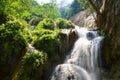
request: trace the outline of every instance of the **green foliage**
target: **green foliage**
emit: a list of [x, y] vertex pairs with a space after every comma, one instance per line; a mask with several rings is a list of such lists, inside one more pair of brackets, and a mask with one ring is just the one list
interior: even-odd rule
[[69, 19], [69, 18], [82, 10], [83, 10], [82, 7], [82, 6], [77, 0], [73, 0], [73, 2], [71, 3], [72, 4], [65, 7], [61, 7], [60, 10], [62, 17], [62, 18]]
[[29, 24], [27, 24], [27, 22], [21, 19], [22, 20], [18, 20], [21, 24], [23, 26], [22, 33], [25, 39], [28, 43], [31, 43], [32, 41], [32, 32], [31, 34], [32, 31]]
[[39, 22], [38, 26], [37, 24], [37, 29], [42, 29], [40, 28], [49, 29], [54, 29], [55, 25], [53, 20], [49, 18], [46, 18]]
[[85, 10], [86, 15], [91, 15], [89, 14], [94, 13], [94, 10], [90, 4], [90, 7]]
[[[37, 71], [41, 70], [41, 74], [43, 69], [44, 68], [46, 68], [42, 66], [45, 65], [47, 62], [47, 54], [43, 52], [35, 51], [31, 53], [26, 53], [22, 60], [22, 67], [19, 72], [18, 76], [18, 80], [32, 80], [30, 79], [34, 78], [35, 75], [39, 75], [35, 73], [37, 73]], [[41, 76], [40, 73], [39, 76]]]
[[74, 24], [70, 21], [65, 19], [59, 18], [55, 20], [56, 24], [57, 27], [61, 29], [70, 28], [74, 28]]
[[[15, 41], [15, 40], [19, 40], [20, 37], [24, 36], [22, 35], [22, 32], [24, 28], [24, 26], [22, 26], [22, 24], [19, 21], [16, 20], [15, 21], [10, 21], [5, 24], [4, 24], [0, 27], [0, 39], [1, 41], [0, 42], [2, 44], [2, 42], [7, 42], [7, 41]], [[23, 37], [23, 40], [24, 40], [24, 37]], [[21, 39], [22, 39], [22, 38]]]
[[70, 7], [71, 7], [71, 15], [69, 16], [72, 16], [77, 13], [81, 11], [82, 10], [81, 6], [78, 2], [77, 0], [74, 0]]
[[44, 15], [42, 15], [46, 18], [50, 18], [53, 19], [61, 17], [60, 14], [60, 13], [56, 5], [51, 3], [47, 4], [44, 4], [43, 6], [43, 10], [44, 14], [43, 12]]
[[82, 9], [86, 9], [88, 6], [88, 1], [86, 0], [76, 0], [79, 2], [77, 3], [81, 3], [80, 4], [82, 8]]
[[[22, 30], [23, 32], [23, 27], [19, 21], [11, 21], [7, 22], [7, 23], [0, 26], [0, 64], [6, 64], [6, 62], [10, 63], [11, 62], [15, 59], [21, 56], [22, 56], [21, 52], [22, 54], [23, 50], [24, 52], [27, 45], [27, 43], [23, 35]], [[13, 55], [15, 56], [12, 56]], [[16, 55], [16, 58], [15, 57]]]
[[23, 58], [23, 67], [27, 67], [25, 66], [29, 67], [31, 64], [32, 70], [36, 70], [39, 66], [40, 68], [40, 65], [46, 64], [45, 63], [47, 60], [47, 54], [42, 52], [36, 51], [32, 53], [26, 53], [26, 54]]
[[32, 29], [36, 28], [34, 27], [37, 26], [39, 22], [43, 20], [42, 18], [32, 18], [29, 22], [29, 23], [32, 27], [30, 28]]
[[106, 36], [106, 34], [105, 30], [101, 29], [100, 31], [100, 35], [105, 36]]
[[8, 1], [4, 0], [0, 0], [0, 14], [3, 14], [6, 10], [7, 7], [9, 7], [9, 5], [11, 2], [11, 0], [6, 0]]
[[59, 10], [55, 2], [49, 2], [51, 3], [41, 5], [36, 2], [34, 2], [33, 5], [32, 9], [31, 7], [31, 11], [32, 15], [31, 13], [31, 18], [35, 17], [40, 18], [49, 18], [53, 19], [61, 17]]
[[27, 20], [25, 21], [30, 21], [30, 19], [35, 18], [50, 18], [54, 19], [60, 17], [61, 17], [60, 14], [60, 13], [55, 2], [54, 1], [50, 3], [41, 5], [36, 2], [37, 1], [31, 0], [6, 0], [8, 1], [4, 0], [0, 0], [0, 16], [3, 14], [8, 15], [12, 15], [17, 18]]
[[[82, 9], [84, 9], [85, 10], [87, 15], [89, 15], [94, 12], [94, 9], [93, 8], [92, 5], [90, 5], [89, 1], [86, 0], [77, 0], [81, 6]], [[101, 4], [101, 1], [99, 0], [98, 1], [95, 1], [96, 4], [97, 4], [98, 7]], [[94, 1], [93, 2], [94, 2]]]
[[[30, 10], [32, 6], [32, 4], [34, 0], [0, 0], [0, 13], [1, 11], [0, 15], [1, 14], [13, 15], [18, 18], [23, 18], [24, 20], [25, 17], [30, 15]], [[25, 5], [25, 6], [24, 7], [24, 5]]]
[[59, 38], [60, 38], [60, 34], [59, 30], [53, 30], [39, 29], [41, 30], [37, 30], [32, 33], [37, 36], [34, 37], [33, 45], [38, 49], [48, 53], [48, 55], [50, 55], [54, 53], [57, 53], [59, 50], [58, 51], [60, 43]]
[[69, 19], [71, 16], [71, 7], [69, 6], [67, 7], [61, 8], [60, 11], [62, 18]]
[[38, 23], [40, 24], [38, 24], [36, 29], [48, 29], [52, 30], [56, 28], [62, 29], [69, 28], [74, 28], [74, 24], [69, 20], [64, 19], [60, 18], [58, 18], [54, 20], [53, 20], [49, 18], [47, 18], [43, 19], [43, 20]]
[[102, 37], [103, 35], [106, 41], [107, 39], [108, 43], [110, 41], [110, 37], [109, 34], [104, 30], [106, 29], [101, 28], [99, 29], [99, 33]]

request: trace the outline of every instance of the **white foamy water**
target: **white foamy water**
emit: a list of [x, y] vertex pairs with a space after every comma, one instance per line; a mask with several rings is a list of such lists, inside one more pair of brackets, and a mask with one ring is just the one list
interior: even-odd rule
[[89, 31], [85, 28], [80, 28], [76, 26], [76, 31], [79, 37], [77, 41], [75, 43], [73, 49], [70, 54], [66, 58], [64, 63], [59, 65], [55, 68], [54, 73], [52, 75], [51, 80], [99, 80], [99, 74], [100, 74], [99, 72], [98, 59], [100, 51], [100, 42], [102, 41], [103, 37], [99, 36], [98, 35], [96, 31]]

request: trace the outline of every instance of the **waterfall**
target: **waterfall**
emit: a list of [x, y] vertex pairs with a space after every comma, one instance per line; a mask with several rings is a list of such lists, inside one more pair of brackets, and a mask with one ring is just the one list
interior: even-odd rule
[[97, 33], [97, 31], [89, 31], [85, 28], [80, 28], [76, 26], [76, 31], [79, 37], [77, 41], [75, 43], [73, 48], [71, 52], [66, 58], [63, 64], [59, 64], [55, 69], [51, 77], [51, 80], [97, 80], [101, 79], [99, 77], [100, 73], [99, 72], [98, 59], [100, 51], [100, 43], [103, 38], [104, 37], [99, 36]]

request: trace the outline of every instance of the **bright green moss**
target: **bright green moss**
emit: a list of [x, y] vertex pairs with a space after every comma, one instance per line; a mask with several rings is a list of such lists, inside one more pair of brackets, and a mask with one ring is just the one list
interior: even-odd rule
[[30, 67], [29, 65], [31, 65], [32, 70], [35, 70], [42, 65], [46, 63], [47, 59], [47, 54], [43, 52], [36, 51], [31, 53], [26, 53], [25, 56], [24, 55], [22, 62], [23, 60], [23, 67], [27, 67], [25, 66]]
[[70, 21], [65, 19], [59, 18], [58, 17], [55, 21], [57, 27], [60, 29], [73, 28], [75, 27], [73, 23]]
[[58, 51], [60, 43], [59, 38], [60, 40], [60, 34], [59, 30], [50, 30], [42, 29], [40, 30], [34, 31], [34, 35], [36, 35], [35, 40], [34, 38], [33, 45], [38, 49], [44, 51], [48, 53], [48, 55], [55, 53], [57, 53], [59, 50]]
[[[7, 23], [0, 26], [0, 62], [1, 64], [5, 64], [7, 62], [13, 61], [15, 59], [20, 57], [21, 55], [22, 57], [22, 52], [24, 52], [26, 48], [27, 44], [25, 37], [24, 38], [22, 31], [23, 33], [23, 27], [19, 21], [9, 21], [11, 22], [7, 22]], [[15, 57], [17, 58], [14, 58]]]
[[30, 79], [35, 78], [35, 75], [39, 75], [37, 73], [39, 72], [40, 73], [39, 76], [40, 77], [43, 72], [41, 71], [46, 67], [42, 67], [46, 64], [47, 64], [47, 54], [43, 52], [36, 51], [31, 53], [26, 53], [22, 60], [22, 66], [18, 74], [18, 80], [32, 80]]
[[42, 29], [40, 28], [48, 29], [52, 29], [52, 31], [55, 27], [54, 21], [53, 20], [49, 18], [46, 18], [39, 22], [38, 26], [37, 24], [37, 29]]

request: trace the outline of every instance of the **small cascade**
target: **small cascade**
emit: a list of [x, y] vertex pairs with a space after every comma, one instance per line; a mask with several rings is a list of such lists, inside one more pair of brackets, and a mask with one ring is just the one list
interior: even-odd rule
[[100, 52], [100, 42], [102, 41], [103, 37], [99, 36], [97, 33], [97, 31], [89, 31], [85, 28], [80, 28], [76, 26], [76, 31], [79, 37], [77, 41], [75, 43], [72, 51], [71, 52], [66, 58], [63, 64], [58, 65], [55, 69], [51, 77], [51, 80], [100, 80], [100, 73], [99, 68], [98, 59]]

